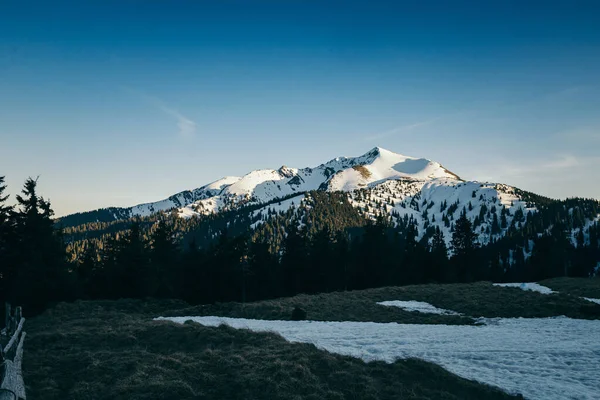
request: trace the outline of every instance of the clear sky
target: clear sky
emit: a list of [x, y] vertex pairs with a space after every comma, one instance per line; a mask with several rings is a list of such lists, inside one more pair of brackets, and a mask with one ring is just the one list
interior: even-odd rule
[[53, 1], [1, 0], [0, 5], [0, 175], [6, 175], [10, 193], [17, 193], [26, 177], [40, 175], [40, 193], [51, 200], [57, 215], [107, 206], [124, 206], [158, 200], [181, 190], [195, 188], [226, 175], [241, 175], [258, 168], [315, 166], [337, 156], [359, 156], [376, 145], [403, 154], [436, 160], [466, 179], [499, 181], [552, 197], [582, 196], [600, 198], [600, 1], [330, 1], [289, 0]]

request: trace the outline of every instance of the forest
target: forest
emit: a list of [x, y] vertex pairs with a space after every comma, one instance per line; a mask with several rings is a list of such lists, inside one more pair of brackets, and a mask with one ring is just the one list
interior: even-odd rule
[[[259, 217], [252, 213], [255, 207], [183, 220], [173, 213], [158, 213], [149, 217], [64, 227], [54, 216], [50, 203], [37, 193], [37, 179], [27, 178], [14, 206], [9, 206], [4, 178], [0, 176], [0, 300], [23, 305], [30, 315], [38, 313], [56, 302], [80, 299], [155, 298], [178, 298], [194, 304], [234, 301], [243, 302], [290, 296], [300, 293], [316, 293], [424, 283], [472, 282], [481, 280], [502, 281], [532, 281], [561, 276], [587, 277], [595, 274], [600, 261], [599, 222], [588, 223], [600, 213], [599, 201], [588, 199], [547, 200], [535, 204], [539, 211], [515, 218], [510, 226], [501, 223], [504, 211], [498, 211], [498, 229], [506, 234], [484, 245], [477, 243], [476, 222], [468, 220], [465, 209], [451, 225], [452, 238], [448, 247], [440, 228], [432, 228], [419, 237], [416, 225], [410, 218], [393, 219], [382, 212], [376, 219], [368, 218], [348, 202], [348, 194], [340, 192], [308, 192], [303, 207]], [[575, 231], [575, 244], [570, 237]]]

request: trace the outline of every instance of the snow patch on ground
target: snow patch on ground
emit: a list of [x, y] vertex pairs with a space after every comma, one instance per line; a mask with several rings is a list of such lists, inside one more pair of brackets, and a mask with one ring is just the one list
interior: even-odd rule
[[591, 302], [598, 304], [600, 304], [600, 299], [592, 298], [583, 297], [583, 299], [584, 299]]
[[417, 311], [423, 313], [437, 314], [444, 315], [462, 315], [454, 311], [438, 308], [430, 304], [425, 302], [415, 301], [384, 301], [376, 303], [385, 306], [389, 306], [398, 307], [410, 312]]
[[281, 321], [252, 320], [208, 316], [204, 317], [161, 317], [156, 320], [169, 320], [180, 323], [190, 320], [209, 326], [227, 325], [237, 328], [278, 333], [291, 342], [311, 343], [320, 348], [331, 352], [358, 357], [366, 361], [381, 360], [388, 362], [413, 357], [433, 362], [462, 377], [502, 388], [510, 393], [520, 393], [528, 399], [597, 399], [600, 392], [600, 375], [594, 372], [600, 369], [600, 320], [577, 320], [564, 317], [532, 319], [519, 318], [511, 319], [481, 319], [483, 326], [412, 325], [407, 324], [363, 322]]
[[494, 283], [493, 286], [508, 287], [514, 287], [522, 289], [522, 290], [538, 292], [542, 294], [546, 294], [557, 293], [549, 288], [534, 282], [528, 283]]

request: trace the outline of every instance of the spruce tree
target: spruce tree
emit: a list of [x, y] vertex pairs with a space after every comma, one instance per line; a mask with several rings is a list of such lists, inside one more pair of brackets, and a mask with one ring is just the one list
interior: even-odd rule
[[472, 225], [465, 213], [462, 213], [458, 220], [457, 219], [453, 233], [451, 242], [453, 253], [453, 260], [456, 264], [457, 270], [459, 277], [462, 281], [469, 281], [476, 278], [475, 273], [476, 266], [475, 255], [475, 249], [477, 248], [476, 235], [473, 230]]
[[60, 232], [54, 229], [53, 213], [50, 203], [37, 194], [37, 179], [27, 178], [21, 195], [17, 195], [18, 210], [15, 214], [17, 244], [15, 262], [16, 267], [15, 276], [15, 284], [11, 286], [10, 290], [12, 302], [26, 306], [33, 313], [41, 311], [49, 302], [61, 299], [67, 294], [66, 281], [67, 268], [65, 247]]
[[12, 206], [7, 206], [6, 202], [9, 197], [6, 193], [6, 196], [4, 193], [7, 187], [5, 184], [5, 177], [0, 175], [0, 226], [8, 222], [9, 215], [13, 208]]
[[432, 239], [430, 251], [431, 255], [431, 265], [429, 269], [430, 272], [426, 278], [429, 281], [437, 282], [450, 281], [452, 280], [451, 271], [449, 270], [448, 259], [448, 251], [444, 236], [439, 227], [436, 227], [436, 229]]
[[308, 248], [306, 236], [298, 228], [297, 224], [293, 221], [287, 229], [287, 235], [283, 243], [283, 252], [281, 262], [284, 275], [284, 286], [286, 291], [286, 295], [290, 296], [301, 292], [305, 290], [304, 283], [304, 276], [307, 263], [307, 248]]
[[179, 264], [179, 248], [174, 236], [171, 226], [168, 225], [165, 218], [161, 218], [157, 224], [155, 230], [151, 236], [151, 242], [150, 259], [151, 265], [150, 282], [148, 282], [148, 289], [151, 295], [159, 297], [172, 298], [175, 294], [179, 285], [177, 277], [179, 276], [181, 271], [177, 268]]
[[10, 252], [10, 241], [14, 236], [12, 231], [14, 227], [10, 218], [12, 207], [8, 206], [6, 202], [9, 196], [4, 194], [6, 188], [4, 176], [0, 176], [0, 261], [0, 301], [3, 303], [6, 299], [5, 297], [9, 286], [12, 275], [12, 271], [13, 261]]

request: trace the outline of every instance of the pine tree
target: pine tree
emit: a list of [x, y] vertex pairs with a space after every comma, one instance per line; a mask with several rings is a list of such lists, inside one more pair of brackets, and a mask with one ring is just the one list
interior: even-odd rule
[[142, 235], [140, 224], [137, 220], [131, 224], [129, 231], [118, 240], [116, 250], [116, 280], [115, 285], [118, 290], [117, 296], [122, 297], [132, 297], [136, 298], [148, 296], [153, 290], [149, 283], [148, 252], [147, 244]]
[[473, 230], [471, 222], [467, 218], [465, 213], [462, 213], [458, 220], [456, 222], [452, 237], [451, 243], [453, 252], [453, 259], [457, 265], [457, 269], [460, 279], [464, 281], [469, 281], [476, 278], [475, 274], [476, 264], [474, 254], [477, 247], [476, 235]]
[[439, 227], [436, 227], [436, 229], [432, 239], [430, 251], [431, 255], [431, 259], [428, 276], [426, 277], [427, 281], [441, 282], [446, 281], [452, 281], [451, 271], [449, 270], [448, 259], [448, 251], [445, 239], [443, 234]]
[[497, 254], [496, 255], [492, 255], [490, 265], [490, 279], [494, 282], [499, 282], [503, 281], [503, 278], [504, 272], [500, 263], [500, 256], [501, 255]]
[[80, 298], [93, 298], [95, 293], [98, 289], [95, 284], [98, 264], [98, 250], [93, 242], [89, 241], [86, 246], [82, 256], [77, 261], [77, 287]]
[[5, 183], [5, 177], [0, 175], [0, 226], [3, 224], [8, 222], [9, 215], [13, 208], [13, 207], [6, 205], [6, 202], [9, 196], [4, 194], [7, 187], [4, 183]]
[[19, 208], [15, 214], [16, 232], [17, 239], [15, 263], [17, 267], [15, 274], [15, 283], [10, 290], [12, 302], [26, 306], [34, 313], [42, 310], [49, 301], [63, 298], [67, 295], [66, 280], [67, 269], [65, 248], [60, 231], [54, 230], [53, 213], [49, 202], [37, 195], [37, 180], [27, 178], [21, 195], [16, 196]]
[[287, 236], [283, 243], [283, 253], [281, 263], [284, 274], [284, 286], [286, 291], [286, 295], [290, 296], [301, 292], [305, 290], [304, 285], [304, 274], [307, 262], [307, 240], [304, 234], [298, 230], [297, 224], [292, 222], [288, 229]]
[[12, 277], [14, 272], [11, 267], [13, 266], [12, 254], [10, 252], [11, 245], [10, 244], [12, 238], [14, 237], [13, 232], [14, 227], [10, 218], [10, 216], [13, 208], [5, 204], [9, 196], [4, 194], [7, 187], [4, 185], [5, 177], [0, 175], [0, 260], [3, 260], [0, 263], [0, 301], [3, 303], [6, 299], [5, 297]]
[[179, 264], [178, 260], [179, 248], [174, 236], [171, 225], [170, 227], [164, 218], [161, 218], [157, 224], [154, 232], [151, 236], [151, 244], [150, 259], [153, 281], [149, 283], [150, 291], [154, 296], [170, 298], [174, 297], [179, 283], [177, 278], [181, 272], [177, 267]]

